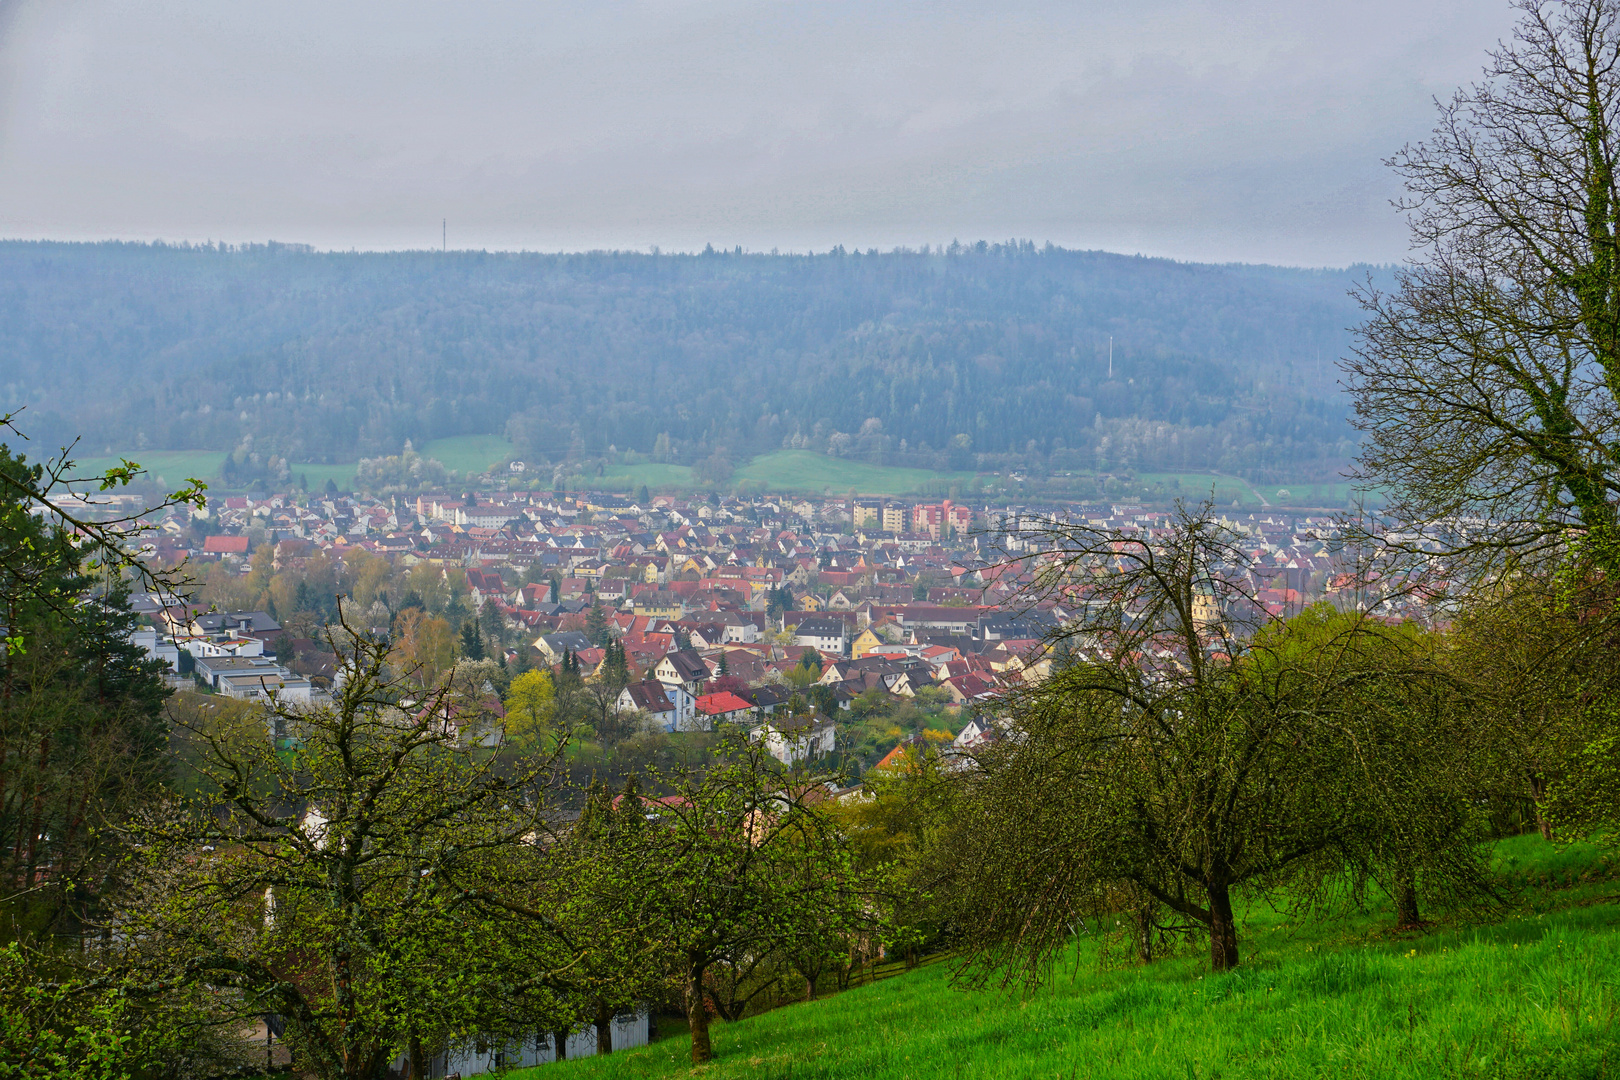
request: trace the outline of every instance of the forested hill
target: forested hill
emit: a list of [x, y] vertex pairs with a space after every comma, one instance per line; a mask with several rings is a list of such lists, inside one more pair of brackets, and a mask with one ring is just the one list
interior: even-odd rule
[[28, 405], [24, 426], [41, 446], [84, 433], [87, 448], [231, 448], [252, 434], [256, 448], [305, 462], [397, 452], [404, 440], [504, 431], [534, 460], [634, 449], [685, 463], [797, 445], [888, 462], [982, 468], [1017, 462], [1049, 468], [1218, 468], [1257, 477], [1333, 470], [1352, 449], [1334, 365], [1359, 314], [1345, 290], [1365, 272], [1198, 265], [1013, 243], [920, 253], [704, 254], [321, 253], [288, 245], [237, 247], [0, 242], [0, 376], [6, 408]]

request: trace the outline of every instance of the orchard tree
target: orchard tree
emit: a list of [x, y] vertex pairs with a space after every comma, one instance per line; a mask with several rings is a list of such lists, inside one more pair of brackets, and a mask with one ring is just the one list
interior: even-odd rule
[[871, 923], [870, 884], [854, 868], [848, 849], [830, 819], [814, 807], [812, 798], [825, 787], [817, 778], [782, 771], [760, 743], [732, 735], [725, 740], [716, 763], [703, 772], [685, 769], [651, 778], [671, 794], [657, 798], [638, 796], [649, 820], [640, 856], [627, 864], [623, 894], [639, 897], [639, 915], [651, 930], [683, 995], [692, 1035], [691, 1061], [699, 1065], [713, 1057], [708, 1006], [721, 1004], [710, 974], [721, 968], [722, 981], [769, 954], [820, 946], [833, 934], [858, 931]]
[[[1566, 574], [1552, 580], [1520, 575], [1476, 596], [1453, 623], [1443, 661], [1467, 690], [1474, 724], [1488, 738], [1494, 766], [1481, 790], [1493, 796], [1515, 824], [1527, 810], [1544, 839], [1554, 839], [1554, 817], [1579, 831], [1607, 818], [1620, 821], [1620, 804], [1598, 797], [1606, 755], [1601, 748], [1619, 729], [1615, 705], [1620, 689], [1620, 628], [1616, 621], [1612, 586], [1599, 576], [1578, 582]], [[1557, 815], [1548, 812], [1555, 791]]]
[[[1459, 846], [1470, 834], [1451, 827], [1395, 829], [1398, 816], [1422, 810], [1404, 781], [1384, 768], [1401, 739], [1365, 707], [1370, 686], [1425, 677], [1416, 659], [1392, 646], [1380, 664], [1376, 624], [1363, 616], [1273, 624], [1244, 589], [1246, 557], [1235, 536], [1211, 519], [1208, 509], [1178, 511], [1169, 527], [1155, 534], [1124, 534], [1051, 521], [1025, 540], [1039, 541], [1033, 589], [1066, 601], [1080, 614], [1055, 636], [1068, 647], [1068, 665], [1008, 700], [1006, 718], [1016, 735], [982, 752], [956, 836], [957, 895], [979, 913], [971, 955], [985, 971], [1038, 970], [1067, 938], [1074, 918], [1117, 908], [1122, 888], [1154, 902], [1207, 931], [1212, 970], [1228, 970], [1240, 961], [1233, 895], [1249, 890], [1272, 895], [1284, 886], [1310, 893], [1346, 871], [1375, 875], [1394, 862], [1442, 873], [1454, 866], [1424, 845]], [[1424, 719], [1391, 706], [1383, 711], [1403, 721]]]
[[267, 735], [268, 718], [248, 713], [237, 719], [250, 730], [191, 732], [199, 752], [197, 796], [138, 821], [127, 831], [139, 854], [107, 926], [112, 940], [130, 943], [117, 961], [132, 982], [151, 988], [212, 987], [236, 1000], [242, 1016], [271, 1012], [284, 1016], [297, 1063], [320, 1077], [381, 1078], [396, 1055], [407, 1051], [419, 1065], [424, 1051], [480, 1031], [543, 1024], [561, 1008], [557, 973], [573, 962], [566, 944], [537, 920], [514, 928], [510, 909], [529, 909], [544, 880], [542, 841], [553, 817], [547, 757], [507, 770], [461, 746], [455, 726], [441, 720], [447, 685], [423, 697], [419, 678], [392, 678], [388, 647], [358, 634], [332, 705], [305, 709], [274, 699], [271, 716], [293, 739], [285, 753]]

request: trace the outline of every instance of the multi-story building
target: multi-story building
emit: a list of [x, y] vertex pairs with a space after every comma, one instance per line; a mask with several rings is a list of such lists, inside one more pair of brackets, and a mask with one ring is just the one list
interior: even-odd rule
[[972, 525], [973, 514], [970, 508], [954, 504], [948, 499], [936, 504], [920, 504], [912, 508], [912, 531], [927, 534], [936, 540], [944, 539], [948, 536], [959, 537]]

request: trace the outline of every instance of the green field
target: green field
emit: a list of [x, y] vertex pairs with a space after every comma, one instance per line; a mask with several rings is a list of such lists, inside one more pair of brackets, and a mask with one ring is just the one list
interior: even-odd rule
[[652, 491], [679, 489], [690, 489], [696, 485], [692, 467], [671, 464], [649, 462], [630, 465], [610, 465], [605, 475], [594, 480], [585, 477], [584, 482], [588, 485], [593, 482], [630, 489], [645, 485]]
[[752, 459], [733, 472], [733, 482], [745, 480], [772, 490], [813, 493], [828, 492], [838, 494], [853, 490], [864, 495], [902, 495], [956, 483], [965, 488], [976, 478], [972, 472], [936, 472], [931, 470], [872, 465], [867, 463], [832, 457], [805, 450], [781, 450]]
[[[120, 455], [141, 465], [155, 483], [171, 488], [179, 487], [187, 477], [195, 477], [217, 487], [219, 471], [226, 455], [224, 451], [129, 450]], [[81, 477], [97, 475], [121, 463], [118, 455], [85, 455], [74, 457], [76, 466], [72, 474]]]
[[485, 472], [510, 458], [514, 453], [514, 446], [502, 435], [468, 435], [433, 440], [417, 448], [417, 452], [426, 457], [438, 460], [447, 468], [454, 470], [463, 476]]
[[1244, 510], [1257, 510], [1263, 508], [1262, 499], [1273, 508], [1299, 507], [1308, 508], [1346, 508], [1356, 487], [1346, 482], [1319, 482], [1251, 483], [1230, 475], [1203, 473], [1141, 473], [1136, 479], [1146, 495], [1154, 497], [1179, 497], [1192, 501], [1212, 495], [1217, 508], [1226, 508], [1236, 499]]
[[294, 482], [302, 475], [307, 481], [309, 490], [316, 491], [323, 489], [327, 481], [331, 480], [340, 491], [352, 490], [358, 463], [321, 464], [315, 463], [294, 463], [289, 466]]
[[[207, 483], [211, 492], [219, 492], [227, 490], [218, 476], [226, 454], [222, 451], [198, 451], [130, 450], [121, 455], [142, 465], [154, 483], [167, 488], [177, 487], [188, 477], [195, 477]], [[301, 473], [306, 478], [311, 490], [320, 490], [330, 478], [340, 490], [350, 490], [356, 470], [356, 463], [324, 464], [292, 463], [290, 469], [294, 484]], [[119, 464], [119, 456], [98, 455], [76, 458], [75, 476], [93, 476]]]
[[[976, 474], [876, 465], [799, 450], [781, 450], [751, 459], [735, 470], [727, 488], [745, 485], [752, 490], [807, 494], [916, 495], [945, 495], [953, 485], [965, 496]], [[1156, 501], [1177, 497], [1195, 501], [1214, 492], [1216, 507], [1226, 509], [1235, 501], [1247, 512], [1263, 508], [1256, 492], [1274, 507], [1346, 507], [1353, 488], [1344, 482], [1252, 485], [1236, 477], [1203, 473], [1142, 473], [1131, 491], [1089, 496], [1104, 499], [1146, 498]], [[570, 478], [570, 487], [601, 488], [631, 492], [644, 485], [652, 492], [690, 491], [702, 487], [690, 466], [643, 462], [635, 464], [609, 464], [603, 476], [586, 474]], [[483, 473], [512, 457], [516, 448], [501, 435], [472, 435], [433, 440], [418, 448], [422, 456], [434, 458], [463, 477]], [[216, 492], [226, 490], [218, 479], [224, 451], [128, 450], [124, 455], [142, 464], [159, 486], [176, 487], [189, 475], [203, 479]], [[352, 489], [357, 465], [353, 462], [332, 464], [294, 463], [290, 466], [295, 484], [301, 473], [312, 490], [321, 490], [329, 479], [342, 491]], [[76, 476], [91, 476], [118, 464], [118, 456], [86, 455], [77, 460]], [[550, 477], [532, 473], [513, 481], [518, 485], [548, 484]], [[997, 475], [981, 479], [995, 489], [1005, 485]], [[1070, 497], [1054, 490], [1053, 497]]]
[[955, 990], [945, 961], [812, 1003], [797, 1004], [712, 1029], [717, 1059], [699, 1070], [690, 1067], [688, 1037], [674, 1034], [647, 1047], [514, 1073], [525, 1080], [691, 1076], [807, 1080], [855, 1078], [1226, 1078], [1432, 1078], [1437, 1077], [1598, 1078], [1620, 1071], [1620, 906], [1616, 906], [1611, 862], [1586, 845], [1559, 850], [1531, 835], [1502, 843], [1500, 864], [1513, 870], [1522, 888], [1512, 917], [1485, 926], [1438, 926], [1426, 934], [1394, 933], [1387, 910], [1299, 926], [1262, 905], [1250, 905], [1243, 930], [1244, 964], [1231, 974], [1210, 975], [1202, 953], [1139, 967], [1103, 969], [1086, 937], [1047, 985], [1029, 994], [1016, 989]]

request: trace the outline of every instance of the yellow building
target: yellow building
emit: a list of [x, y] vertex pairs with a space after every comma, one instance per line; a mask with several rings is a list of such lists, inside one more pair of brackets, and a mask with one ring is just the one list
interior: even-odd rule
[[871, 650], [884, 643], [882, 639], [868, 627], [853, 639], [851, 646], [851, 656], [855, 659], [859, 659], [867, 655]]

